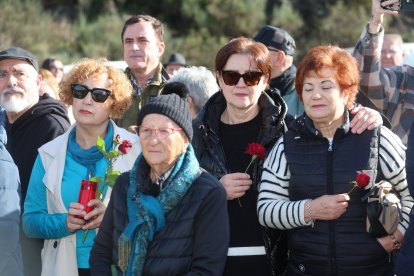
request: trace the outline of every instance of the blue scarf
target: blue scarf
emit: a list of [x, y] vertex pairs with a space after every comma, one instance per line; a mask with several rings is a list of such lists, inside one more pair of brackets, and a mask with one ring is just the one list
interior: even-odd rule
[[[95, 176], [96, 163], [103, 158], [103, 154], [97, 149], [96, 145], [88, 149], [82, 149], [79, 145], [76, 140], [76, 128], [75, 126], [69, 134], [68, 141], [68, 150], [74, 160], [83, 166], [87, 167], [87, 174], [85, 179], [90, 179], [91, 176]], [[111, 150], [113, 144], [114, 134], [114, 129], [111, 123], [112, 122], [108, 122], [107, 133], [104, 140], [105, 144], [106, 151]]]
[[184, 196], [195, 180], [201, 173], [198, 161], [195, 156], [193, 148], [190, 143], [186, 152], [179, 157], [166, 182], [165, 187], [157, 197], [142, 193], [139, 185], [144, 185], [141, 183], [137, 183], [137, 170], [143, 169], [142, 162], [145, 162], [141, 154], [137, 159], [130, 173], [130, 183], [127, 196], [127, 204], [129, 223], [124, 230], [118, 241], [119, 260], [118, 264], [122, 271], [127, 275], [142, 275], [143, 268], [147, 253], [149, 243], [153, 240], [154, 236], [164, 228], [165, 224], [165, 215], [176, 206], [176, 205]]

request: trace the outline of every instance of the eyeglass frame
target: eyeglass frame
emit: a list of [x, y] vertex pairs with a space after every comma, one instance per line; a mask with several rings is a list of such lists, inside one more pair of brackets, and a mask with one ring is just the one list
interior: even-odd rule
[[[239, 72], [232, 70], [222, 70], [221, 73], [221, 75], [225, 84], [229, 86], [236, 86], [240, 80], [241, 77], [247, 86], [254, 86], [258, 84], [263, 76], [264, 75], [263, 72], [259, 71], [248, 71], [243, 74], [240, 74]], [[237, 82], [233, 81], [226, 80], [227, 77], [225, 75], [227, 74], [233, 74], [237, 75]], [[253, 79], [252, 81], [246, 80], [245, 77], [248, 77], [249, 74], [253, 74], [251, 73], [260, 75], [260, 77], [257, 77], [257, 80]]]
[[[84, 99], [87, 95], [89, 93], [91, 93], [91, 96], [94, 101], [98, 103], [104, 103], [111, 95], [112, 94], [110, 90], [102, 88], [98, 88], [96, 87], [91, 89], [87, 86], [82, 84], [74, 83], [75, 84], [71, 84], [72, 96], [77, 99]], [[105, 99], [103, 100], [97, 100], [98, 98], [96, 97], [98, 97], [96, 93], [97, 91], [101, 91], [105, 92]], [[77, 90], [76, 92], [76, 86], [79, 86], [85, 89], [84, 91], [81, 91]], [[84, 93], [84, 95], [78, 95], [75, 93]]]
[[[153, 135], [153, 133], [155, 133], [155, 137], [160, 140], [165, 140], [173, 134], [178, 131], [183, 131], [183, 129], [181, 128], [168, 128], [170, 127], [164, 128], [151, 128], [140, 125], [136, 125], [135, 128], [137, 134], [142, 140], [146, 140], [152, 137]], [[150, 130], [150, 132], [148, 136], [141, 137], [143, 136], [140, 134], [140, 130], [142, 129], [146, 129]], [[161, 136], [160, 130], [166, 130], [168, 134], [165, 135], [165, 138], [162, 134]]]

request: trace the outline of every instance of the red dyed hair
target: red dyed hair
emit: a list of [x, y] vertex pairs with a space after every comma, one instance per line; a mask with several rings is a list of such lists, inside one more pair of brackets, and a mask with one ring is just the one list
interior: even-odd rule
[[323, 68], [328, 68], [332, 70], [339, 85], [342, 93], [344, 96], [348, 96], [347, 109], [352, 108], [358, 91], [360, 78], [360, 74], [358, 69], [356, 60], [346, 51], [336, 46], [330, 45], [323, 45], [311, 48], [299, 64], [295, 81], [295, 87], [300, 99], [302, 100], [302, 92], [305, 78], [314, 73], [319, 77], [324, 77], [320, 74]]

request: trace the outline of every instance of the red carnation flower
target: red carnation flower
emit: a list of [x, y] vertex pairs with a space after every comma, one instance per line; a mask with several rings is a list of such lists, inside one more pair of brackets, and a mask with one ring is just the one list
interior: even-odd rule
[[126, 154], [128, 153], [132, 146], [131, 142], [128, 140], [123, 140], [121, 144], [119, 145], [118, 149], [121, 153]]
[[[257, 157], [262, 160], [265, 158], [265, 147], [262, 145], [258, 143], [249, 143], [246, 149], [245, 153], [251, 155], [252, 157], [252, 161], [254, 161]], [[246, 170], [247, 172], [247, 169]]]
[[350, 183], [354, 185], [348, 193], [349, 194], [352, 192], [355, 187], [361, 188], [362, 189], [366, 187], [369, 183], [370, 179], [370, 177], [368, 174], [361, 172], [360, 171], [356, 177], [355, 181], [353, 181]]

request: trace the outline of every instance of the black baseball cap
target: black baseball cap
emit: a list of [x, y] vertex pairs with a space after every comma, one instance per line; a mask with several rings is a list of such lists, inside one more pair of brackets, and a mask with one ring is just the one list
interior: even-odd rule
[[35, 69], [38, 73], [39, 72], [39, 68], [37, 60], [35, 56], [29, 51], [22, 48], [17, 47], [13, 47], [7, 49], [0, 52], [0, 60], [11, 59], [16, 59], [25, 60], [31, 64]]
[[282, 51], [286, 54], [293, 56], [296, 46], [295, 42], [291, 35], [286, 31], [280, 28], [275, 27], [267, 25], [261, 28], [257, 34], [253, 38], [255, 41], [263, 43], [264, 45], [268, 47], [270, 46]]

